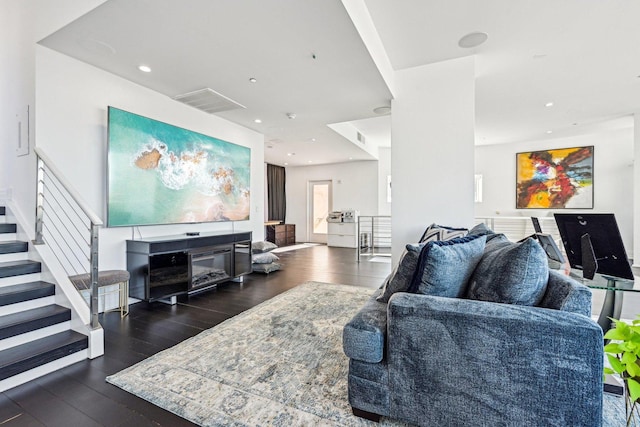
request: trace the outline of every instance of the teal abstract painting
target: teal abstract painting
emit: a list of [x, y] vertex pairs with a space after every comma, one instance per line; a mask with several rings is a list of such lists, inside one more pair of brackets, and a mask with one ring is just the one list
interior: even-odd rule
[[225, 141], [115, 108], [108, 107], [108, 227], [125, 226], [248, 220], [250, 213], [250, 148]]

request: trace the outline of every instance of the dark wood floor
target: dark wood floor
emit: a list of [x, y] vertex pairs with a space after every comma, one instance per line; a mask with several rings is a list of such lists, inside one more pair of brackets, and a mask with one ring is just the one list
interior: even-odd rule
[[312, 280], [374, 288], [379, 286], [390, 271], [390, 264], [364, 261], [357, 264], [355, 249], [329, 248], [323, 245], [279, 254], [284, 270], [265, 275], [255, 273], [245, 277], [244, 283], [229, 283], [220, 285], [217, 289], [179, 299], [178, 304], [171, 306], [160, 303], [140, 303], [131, 306], [129, 317], [121, 319], [118, 311], [100, 315], [105, 335], [105, 355], [99, 358], [78, 363], [62, 370], [0, 394], [0, 426], [59, 426], [63, 427], [108, 426], [184, 426], [193, 424], [105, 382], [106, 377], [218, 324], [231, 317], [302, 283]]

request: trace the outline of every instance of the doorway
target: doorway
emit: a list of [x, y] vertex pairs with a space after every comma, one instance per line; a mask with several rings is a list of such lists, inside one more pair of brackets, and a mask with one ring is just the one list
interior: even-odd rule
[[332, 208], [332, 180], [324, 180], [320, 181], [309, 181], [309, 194], [308, 198], [309, 202], [308, 215], [308, 241], [312, 243], [327, 243], [327, 239], [328, 225], [326, 219]]

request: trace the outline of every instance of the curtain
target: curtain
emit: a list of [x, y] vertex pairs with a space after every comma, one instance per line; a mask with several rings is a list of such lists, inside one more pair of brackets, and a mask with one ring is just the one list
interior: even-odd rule
[[278, 220], [285, 224], [286, 208], [286, 194], [285, 192], [286, 176], [285, 168], [267, 163], [267, 182], [268, 204], [268, 220]]

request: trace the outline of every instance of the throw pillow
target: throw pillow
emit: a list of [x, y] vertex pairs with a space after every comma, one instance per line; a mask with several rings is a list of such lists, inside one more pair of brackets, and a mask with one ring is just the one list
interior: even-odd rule
[[484, 235], [495, 234], [495, 232], [488, 227], [485, 223], [478, 223], [480, 224], [476, 224], [473, 228], [469, 230], [468, 235]]
[[275, 263], [261, 264], [253, 264], [252, 266], [253, 272], [256, 272], [268, 274], [268, 273], [282, 269], [281, 268], [281, 264], [277, 263], [273, 262]]
[[258, 264], [266, 264], [274, 262], [279, 260], [278, 256], [270, 252], [266, 252], [262, 253], [252, 254], [252, 262]]
[[467, 235], [468, 230], [465, 228], [455, 228], [443, 226], [438, 225], [434, 223], [429, 226], [425, 231], [419, 241], [421, 243], [432, 241], [440, 241], [449, 240], [454, 238], [463, 237]]
[[406, 244], [406, 249], [402, 255], [395, 269], [387, 279], [384, 284], [382, 293], [375, 299], [380, 302], [387, 303], [392, 294], [399, 292], [406, 292], [410, 287], [417, 265], [419, 255], [423, 245]]
[[534, 240], [530, 238], [518, 243], [506, 242], [502, 239], [494, 239], [486, 245], [485, 252], [472, 276], [466, 296], [470, 299], [503, 303], [533, 306], [538, 305], [544, 296], [549, 276], [548, 264], [546, 254], [540, 245]]
[[425, 245], [420, 254], [416, 271], [409, 292], [437, 296], [455, 298], [463, 296], [470, 278], [482, 256], [484, 251], [486, 239], [484, 235], [477, 235], [458, 238], [445, 241], [430, 242]]
[[278, 246], [271, 242], [265, 241], [259, 241], [257, 242], [252, 242], [252, 253], [261, 253], [268, 252], [276, 248]]

